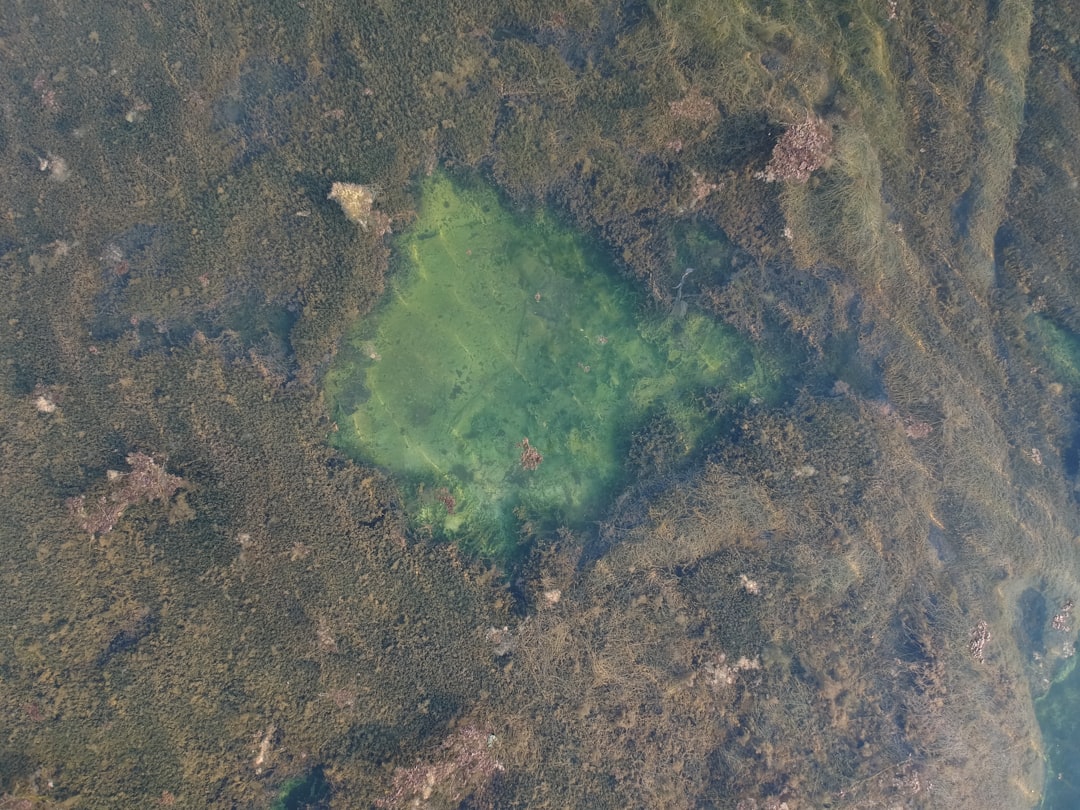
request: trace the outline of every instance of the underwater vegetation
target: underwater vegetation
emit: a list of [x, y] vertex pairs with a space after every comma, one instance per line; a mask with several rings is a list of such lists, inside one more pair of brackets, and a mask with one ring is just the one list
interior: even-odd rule
[[715, 411], [725, 403], [762, 402], [776, 395], [776, 375], [732, 329], [697, 311], [642, 312], [640, 300], [582, 240], [551, 221], [530, 222], [507, 211], [491, 190], [457, 185], [446, 175], [436, 175], [423, 184], [417, 218], [395, 242], [400, 259], [384, 305], [349, 334], [326, 376], [327, 393], [338, 423], [333, 442], [356, 458], [389, 469], [416, 490], [409, 503], [415, 522], [489, 556], [512, 558], [521, 523], [532, 522], [535, 528], [578, 527], [599, 516], [604, 497], [623, 477], [630, 436], [661, 415], [671, 423], [675, 457], [688, 457], [716, 432]]
[[1076, 803], [1080, 795], [1080, 785], [1070, 764], [1075, 761], [1078, 751], [1073, 720], [1080, 697], [1077, 691], [1078, 674], [1075, 666], [1069, 676], [1054, 685], [1047, 697], [1038, 704], [1039, 719], [1047, 742], [1047, 759], [1048, 773], [1046, 791], [1042, 805], [1049, 808], [1063, 808]]
[[1073, 668], [1080, 583], [1080, 357], [1078, 20], [1069, 3], [842, 0], [835, 2], [473, 2], [70, 4], [18, 0], [4, 9], [0, 53], [0, 807], [321, 807], [1024, 808], [1055, 801], [1053, 752], [1070, 750], [1072, 701], [1053, 685]]

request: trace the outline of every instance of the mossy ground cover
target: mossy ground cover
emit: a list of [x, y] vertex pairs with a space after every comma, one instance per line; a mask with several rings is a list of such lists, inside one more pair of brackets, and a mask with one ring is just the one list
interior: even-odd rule
[[[347, 452], [391, 470], [405, 482], [416, 525], [492, 556], [511, 556], [522, 526], [579, 525], [595, 512], [610, 487], [620, 481], [631, 433], [659, 413], [676, 426], [677, 453], [688, 456], [707, 439], [711, 425], [703, 393], [712, 392], [708, 403], [772, 396], [775, 375], [733, 331], [681, 304], [670, 313], [644, 312], [638, 298], [594, 248], [543, 214], [523, 218], [505, 209], [494, 191], [439, 175], [424, 183], [418, 220], [396, 243], [400, 264], [382, 309], [352, 330], [326, 380], [337, 421], [336, 443]], [[534, 469], [524, 457], [525, 439], [544, 459]]]

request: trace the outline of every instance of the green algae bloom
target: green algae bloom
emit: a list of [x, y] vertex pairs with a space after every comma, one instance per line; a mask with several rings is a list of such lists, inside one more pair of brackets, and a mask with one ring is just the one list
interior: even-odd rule
[[631, 435], [658, 414], [675, 426], [677, 454], [689, 455], [706, 440], [712, 427], [701, 393], [712, 392], [711, 402], [771, 397], [773, 375], [733, 331], [682, 305], [672, 313], [642, 315], [641, 301], [585, 241], [541, 213], [527, 220], [508, 212], [491, 189], [462, 186], [441, 174], [424, 184], [417, 223], [397, 241], [400, 265], [381, 311], [354, 327], [327, 377], [327, 389], [339, 427], [335, 442], [350, 455], [384, 467], [406, 481], [410, 511], [417, 525], [491, 556], [511, 556], [522, 527], [578, 526], [596, 516], [605, 496], [622, 478]]

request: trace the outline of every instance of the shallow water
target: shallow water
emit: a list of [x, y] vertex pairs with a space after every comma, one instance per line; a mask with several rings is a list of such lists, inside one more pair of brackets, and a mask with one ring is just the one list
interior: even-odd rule
[[1046, 790], [1041, 807], [1045, 810], [1066, 810], [1080, 806], [1080, 772], [1076, 769], [1080, 758], [1080, 725], [1077, 721], [1080, 716], [1080, 670], [1074, 666], [1070, 674], [1052, 687], [1047, 695], [1037, 703], [1039, 721], [1043, 732], [1047, 755], [1047, 779]]
[[650, 311], [600, 252], [546, 215], [518, 216], [506, 209], [493, 191], [475, 183], [467, 188], [440, 174], [423, 183], [418, 221], [394, 241], [399, 257], [387, 300], [374, 317], [356, 326], [327, 375], [327, 390], [337, 418], [336, 444], [361, 460], [381, 465], [409, 482], [414, 522], [494, 556], [511, 557], [522, 525], [579, 527], [596, 518], [614, 485], [623, 484], [632, 437], [651, 419], [667, 418], [674, 426], [676, 454], [690, 458], [716, 429], [709, 416], [724, 405], [771, 400], [778, 394], [778, 372], [731, 329], [683, 306], [679, 312]]
[[[538, 3], [19, 2], [0, 12], [0, 809], [34, 807], [500, 806], [540, 808], [1019, 807], [1075, 807], [1076, 673], [1051, 689], [1073, 660], [1072, 602], [1080, 601], [1080, 359], [1078, 19], [1065, 4], [1027, 2]], [[336, 182], [377, 188], [375, 210], [350, 220], [328, 195]], [[821, 148], [787, 138], [814, 117]]]

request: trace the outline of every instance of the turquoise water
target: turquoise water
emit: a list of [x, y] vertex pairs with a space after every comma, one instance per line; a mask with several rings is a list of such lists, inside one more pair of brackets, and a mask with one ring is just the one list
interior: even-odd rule
[[1047, 784], [1042, 806], [1043, 810], [1074, 810], [1080, 806], [1080, 721], [1080, 669], [1074, 666], [1070, 674], [1052, 687], [1050, 691], [1036, 706], [1039, 722], [1043, 732], [1047, 759]]

